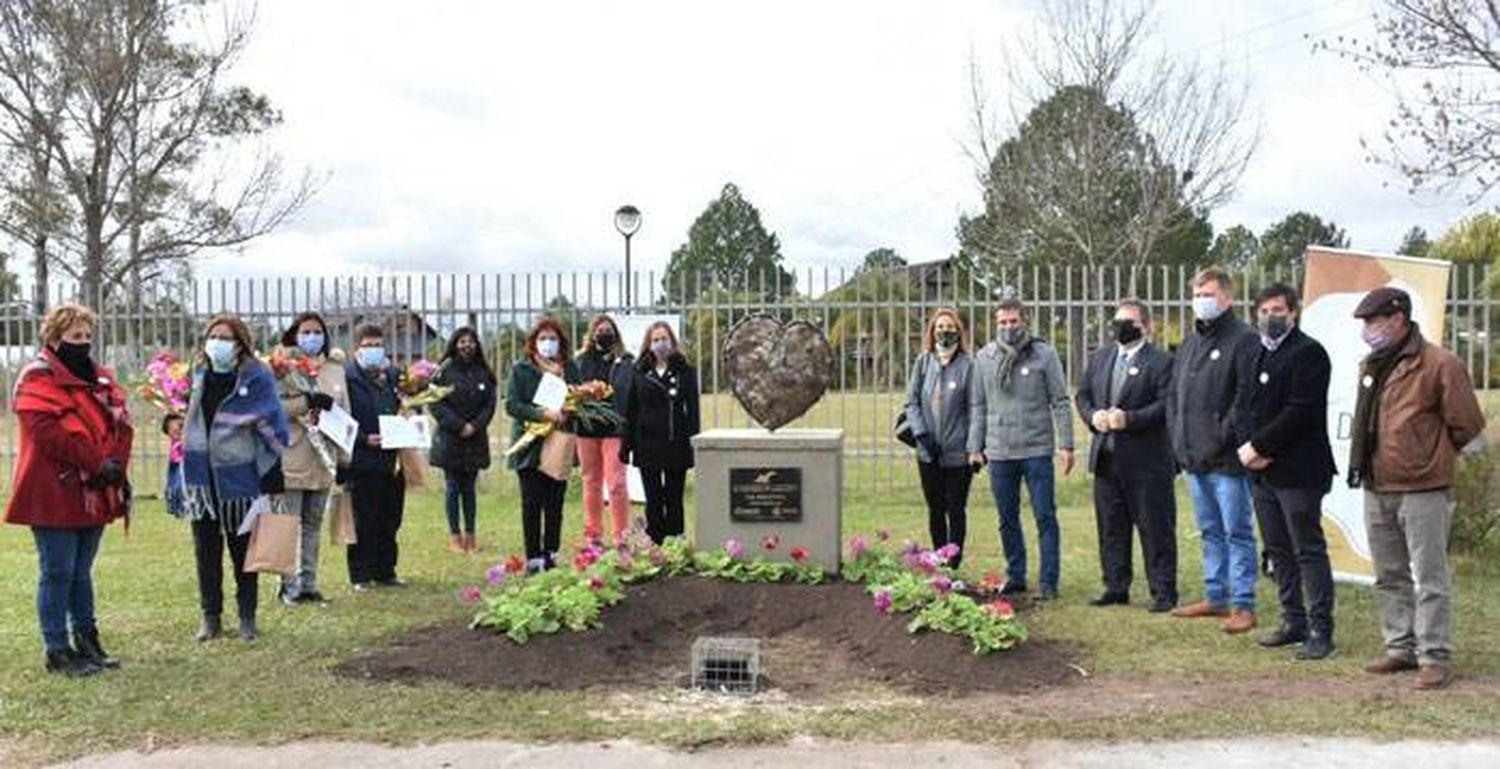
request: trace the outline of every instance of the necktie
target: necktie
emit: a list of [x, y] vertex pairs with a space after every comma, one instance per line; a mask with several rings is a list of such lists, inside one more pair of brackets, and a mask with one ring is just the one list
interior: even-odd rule
[[1122, 352], [1117, 356], [1114, 366], [1110, 390], [1110, 402], [1112, 406], [1118, 405], [1120, 394], [1128, 375], [1129, 358], [1126, 353]]

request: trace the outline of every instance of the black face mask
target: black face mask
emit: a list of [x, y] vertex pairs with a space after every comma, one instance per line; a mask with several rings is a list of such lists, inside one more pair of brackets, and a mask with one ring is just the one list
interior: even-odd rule
[[1133, 321], [1116, 319], [1111, 322], [1114, 329], [1116, 341], [1120, 344], [1125, 345], [1129, 345], [1142, 338], [1143, 334], [1142, 328]]
[[55, 349], [55, 353], [60, 361], [73, 373], [83, 379], [91, 380], [94, 375], [94, 365], [91, 357], [91, 343], [75, 344], [64, 341], [59, 341]]
[[612, 350], [616, 342], [616, 338], [613, 334], [605, 333], [595, 333], [594, 338], [595, 348], [600, 351], [607, 352]]

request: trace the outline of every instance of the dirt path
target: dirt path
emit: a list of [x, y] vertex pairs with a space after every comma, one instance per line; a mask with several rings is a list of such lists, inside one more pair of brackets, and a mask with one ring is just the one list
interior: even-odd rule
[[94, 756], [65, 766], [83, 769], [183, 769], [210, 766], [220, 769], [285, 769], [355, 767], [362, 769], [413, 769], [483, 767], [587, 766], [593, 769], [704, 767], [910, 767], [916, 758], [922, 765], [959, 769], [974, 767], [1067, 767], [1110, 769], [1135, 766], [1169, 769], [1209, 766], [1222, 769], [1274, 766], [1309, 766], [1357, 769], [1419, 765], [1460, 769], [1500, 766], [1500, 742], [1435, 743], [1427, 742], [1377, 743], [1365, 740], [1331, 739], [1278, 739], [1199, 742], [1100, 744], [1034, 743], [1026, 746], [997, 748], [944, 743], [853, 744], [800, 740], [781, 746], [708, 750], [688, 753], [624, 742], [532, 746], [500, 742], [460, 742], [401, 748], [365, 744], [308, 742], [276, 747], [195, 746], [148, 754], [131, 752]]

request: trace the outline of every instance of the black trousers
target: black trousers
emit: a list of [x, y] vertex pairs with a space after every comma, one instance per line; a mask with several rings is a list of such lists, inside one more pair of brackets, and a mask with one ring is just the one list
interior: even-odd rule
[[546, 558], [550, 567], [551, 560], [561, 548], [562, 511], [567, 486], [566, 481], [559, 481], [534, 468], [518, 469], [522, 503], [522, 518], [524, 549], [527, 559]]
[[1289, 627], [1331, 637], [1333, 630], [1334, 588], [1325, 535], [1321, 525], [1321, 502], [1326, 492], [1315, 488], [1279, 488], [1258, 477], [1254, 482], [1252, 495], [1261, 537], [1277, 584], [1283, 622]]
[[201, 610], [206, 615], [219, 617], [223, 610], [223, 552], [227, 543], [233, 567], [238, 615], [243, 618], [254, 618], [258, 602], [258, 574], [244, 571], [250, 534], [239, 535], [224, 529], [223, 524], [216, 520], [193, 520], [191, 524]]
[[660, 543], [669, 537], [682, 536], [685, 532], [684, 499], [687, 468], [658, 468], [640, 467], [646, 501], [645, 505], [646, 527], [647, 533], [653, 542]]
[[1100, 452], [1095, 474], [1094, 497], [1104, 586], [1109, 593], [1128, 594], [1133, 577], [1132, 556], [1132, 527], [1139, 532], [1149, 588], [1154, 599], [1175, 604], [1178, 600], [1177, 581], [1176, 512], [1172, 478], [1120, 478], [1113, 472], [1111, 451]]
[[967, 502], [974, 473], [970, 466], [943, 467], [937, 462], [930, 463], [918, 461], [919, 473], [924, 498], [928, 509], [929, 528], [934, 550], [950, 543], [959, 546], [959, 555], [950, 564], [955, 568], [959, 567], [963, 556], [966, 536]]
[[403, 522], [405, 485], [404, 476], [385, 472], [351, 474], [346, 490], [350, 494], [355, 527], [356, 543], [347, 547], [347, 561], [351, 584], [395, 579], [399, 552], [397, 536]]

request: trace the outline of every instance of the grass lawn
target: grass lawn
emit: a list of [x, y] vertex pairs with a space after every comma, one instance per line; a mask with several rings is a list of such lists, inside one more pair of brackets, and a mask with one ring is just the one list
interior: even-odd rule
[[[1361, 665], [1380, 650], [1375, 605], [1366, 587], [1338, 587], [1338, 656], [1322, 665], [1293, 664], [1284, 653], [1261, 651], [1249, 638], [1224, 636], [1212, 622], [1175, 620], [1147, 614], [1140, 606], [1145, 584], [1138, 575], [1135, 607], [1094, 609], [1084, 603], [1098, 588], [1097, 556], [1086, 483], [1076, 476], [1060, 487], [1064, 552], [1062, 599], [1026, 616], [1035, 636], [1073, 643], [1090, 680], [1069, 689], [1091, 706], [1040, 716], [1009, 718], [1007, 700], [957, 697], [919, 698], [875, 689], [847, 701], [693, 706], [665, 687], [650, 698], [588, 693], [480, 691], [438, 684], [374, 685], [332, 676], [329, 669], [361, 650], [378, 646], [414, 627], [467, 618], [455, 594], [505, 552], [519, 548], [517, 500], [511, 475], [492, 472], [482, 486], [480, 541], [488, 550], [481, 558], [449, 555], [438, 493], [423, 490], [410, 496], [402, 538], [402, 574], [413, 583], [408, 589], [356, 595], [348, 590], [342, 550], [324, 548], [323, 581], [331, 606], [287, 609], [271, 600], [274, 579], [262, 578], [261, 639], [250, 646], [233, 639], [200, 646], [191, 639], [199, 621], [189, 531], [150, 502], [138, 514], [127, 539], [119, 526], [109, 529], [96, 569], [100, 621], [106, 647], [124, 659], [123, 670], [77, 682], [43, 673], [34, 609], [36, 560], [28, 530], [0, 526], [0, 741], [10, 742], [12, 761], [30, 763], [105, 750], [208, 741], [274, 743], [308, 738], [395, 741], [483, 737], [543, 741], [627, 737], [676, 745], [779, 740], [798, 734], [861, 740], [955, 739], [986, 742], [1041, 738], [1136, 738], [1274, 734], [1361, 734], [1388, 738], [1493, 735], [1500, 721], [1500, 558], [1465, 559], [1458, 562], [1456, 617], [1461, 684], [1442, 694], [1348, 693], [1343, 684], [1364, 685]], [[845, 499], [845, 534], [888, 526], [898, 538], [925, 539], [925, 517], [907, 467], [897, 467], [900, 476], [867, 493], [857, 483]], [[1232, 707], [1168, 708], [1114, 705], [1105, 698], [1122, 686], [1170, 700], [1177, 686], [1212, 689], [1220, 685], [1254, 691]], [[999, 564], [994, 514], [985, 483], [976, 483], [966, 572], [971, 578]], [[1195, 600], [1202, 578], [1186, 499], [1179, 501], [1183, 600]], [[575, 485], [570, 491], [566, 542], [577, 542], [580, 517]], [[1262, 580], [1263, 625], [1274, 621], [1272, 586]], [[890, 472], [884, 461], [868, 473]]]

